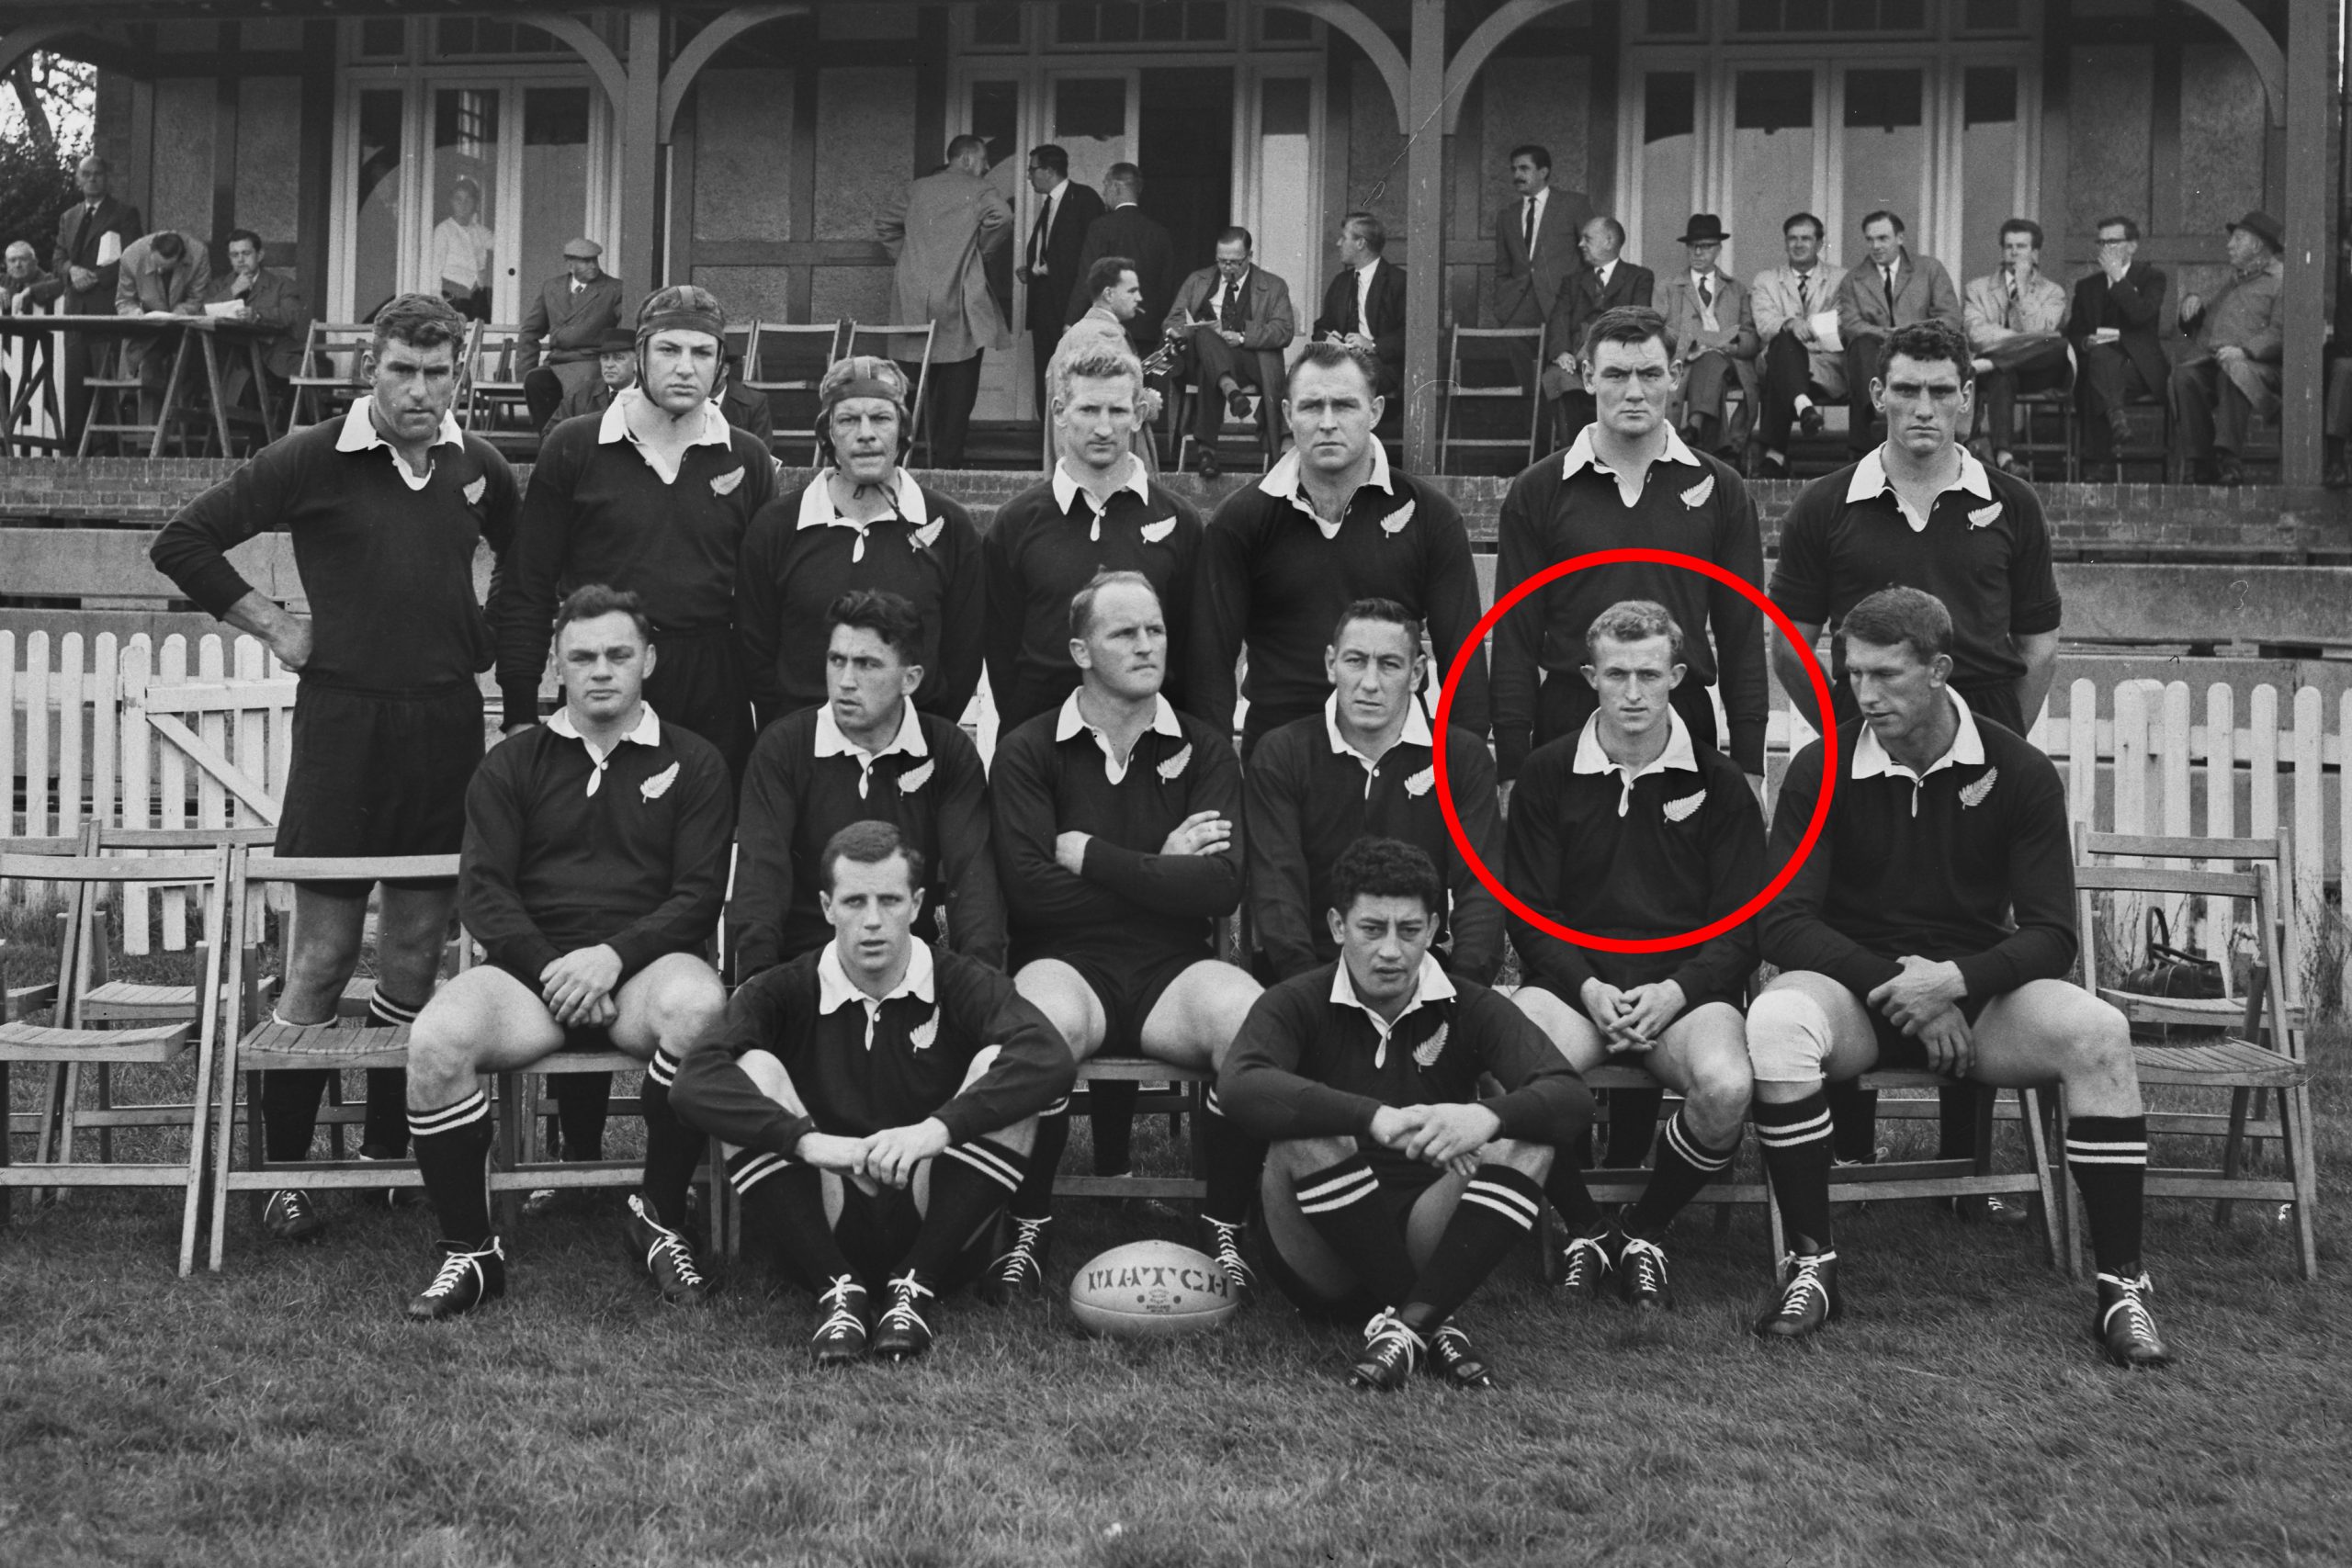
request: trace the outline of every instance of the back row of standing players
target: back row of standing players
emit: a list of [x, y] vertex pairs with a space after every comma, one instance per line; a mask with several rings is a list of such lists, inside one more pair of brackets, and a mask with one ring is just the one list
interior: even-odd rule
[[[1747, 931], [1660, 960], [1592, 952], [1514, 926], [1528, 980], [1511, 1009], [1488, 1002], [1505, 922], [1453, 847], [1433, 789], [1423, 634], [1448, 667], [1480, 615], [1467, 532], [1447, 494], [1389, 464], [1369, 368], [1341, 345], [1310, 346], [1286, 387], [1293, 449], [1205, 525], [1128, 456], [1141, 369], [1115, 344], [1073, 346], [1048, 371], [1059, 464], [979, 534], [962, 507], [899, 466], [910, 412], [901, 369], [870, 357], [834, 366], [819, 393], [834, 461], [799, 491], [778, 495], [775, 461], [718, 413], [725, 317], [707, 290], [668, 288], [639, 315], [639, 387], [550, 434], [522, 496], [503, 462], [448, 418], [455, 318], [430, 298], [398, 299], [379, 317], [371, 393], [344, 419], [271, 447], [164, 530], [154, 558], [202, 606], [266, 639], [301, 678], [282, 854], [465, 853], [461, 912], [492, 963], [433, 998], [452, 889], [385, 886], [372, 1023], [416, 1021], [410, 1082], [371, 1078], [365, 1158], [416, 1151], [450, 1240], [413, 1315], [447, 1317], [503, 1290], [504, 1258], [479, 1193], [489, 1113], [474, 1077], [592, 1033], [647, 1059], [648, 1170], [630, 1233], [669, 1300], [706, 1293], [685, 1205], [699, 1126], [729, 1138], [734, 1182], [801, 1278], [826, 1299], [820, 1359], [921, 1352], [922, 1300], [971, 1272], [1001, 1293], [1042, 1285], [1071, 1064], [1104, 1049], [1220, 1070], [1207, 1110], [1207, 1244], [1237, 1290], [1251, 1284], [1244, 1226], [1263, 1195], [1276, 1277], [1303, 1301], [1378, 1304], [1355, 1377], [1385, 1387], [1425, 1358], [1458, 1382], [1486, 1378], [1450, 1312], [1550, 1199], [1567, 1223], [1570, 1287], [1665, 1304], [1664, 1224], [1729, 1157], [1755, 1081], [1737, 1003], [1758, 947]], [[1760, 614], [1742, 596], [1670, 565], [1586, 571], [1546, 590], [1464, 664], [1447, 748], [1471, 840], [1536, 908], [1585, 931], [1663, 935], [1726, 913], [1765, 881], [1760, 799], [1767, 670]], [[1887, 446], [1806, 492], [1784, 527], [1774, 595], [1808, 636], [1891, 582], [1926, 589], [1892, 617], [1893, 694], [1865, 716], [1886, 745], [1843, 745], [1841, 802], [1880, 778], [1963, 829], [2063, 807], [2047, 764], [2014, 733], [2046, 689], [2059, 608], [2033, 492], [1966, 455], [1966, 345], [1928, 326], [1893, 338], [1882, 376]], [[1969, 1032], [1989, 1004], [2062, 974], [2074, 951], [2071, 904], [2022, 886], [2023, 840], [1839, 847], [1836, 831], [1808, 873], [1812, 925], [1846, 905], [1878, 923], [1819, 940], [1830, 993], [1781, 1021], [1756, 1115], [1797, 1240], [1765, 1332], [1808, 1334], [1838, 1310], [1825, 1200], [1830, 1148], [1822, 1086], [1893, 1054], [1964, 1070], [2002, 1055]], [[1499, 591], [1566, 557], [1627, 544], [1669, 549], [1761, 578], [1757, 517], [1736, 471], [1683, 446], [1663, 422], [1670, 348], [1656, 314], [1625, 310], [1595, 322], [1586, 354], [1597, 422], [1514, 484], [1502, 511]], [[1616, 1221], [1600, 1213], [1569, 1156], [1590, 1107], [1572, 1070], [1628, 1049], [1689, 1100], [1660, 1137], [1650, 1195]], [[2077, 1105], [2110, 1354], [2163, 1357], [2140, 1296], [2136, 1089]], [[280, 1017], [323, 1021], [356, 958], [366, 887], [300, 893]], [[224, 552], [266, 529], [289, 533], [313, 615], [293, 617], [246, 584]], [[2111, 1076], [2120, 1020], [2023, 1028], [2041, 1077]], [[270, 1158], [306, 1155], [322, 1075], [278, 1074], [264, 1092]], [[871, 1065], [897, 999], [903, 1055], [964, 1040], [945, 1106]], [[731, 1009], [699, 953], [718, 917], [729, 831], [741, 850], [729, 922], [741, 990]], [[1004, 730], [990, 771], [956, 725], [986, 668]], [[794, 1055], [862, 1000], [864, 1069]], [[1213, 958], [1212, 926], [1248, 893], [1256, 976]], [[484, 766], [477, 671], [496, 661], [510, 739]], [[269, 1228], [293, 1238], [321, 1223], [303, 1193], [273, 1195]], [[552, 624], [567, 701], [543, 726], [536, 713]], [[1846, 805], [1836, 820], [1902, 840], [1925, 829]], [[841, 897], [844, 872], [879, 863], [908, 886]], [[500, 558], [485, 618], [470, 574], [479, 539]], [[1466, 1062], [1494, 1069], [1510, 1093], [1477, 1111]], [[1235, 666], [1247, 647], [1249, 713], [1234, 763]], [[2018, 961], [2002, 912], [2013, 899], [2039, 942]], [[1493, 796], [1525, 768], [1505, 846]], [[1014, 1222], [1008, 1251], [978, 1251], [1004, 1205]], [[2005, 810], [1963, 819], [2006, 770]], [[1792, 772], [1800, 795], [1819, 784], [1817, 749]]]

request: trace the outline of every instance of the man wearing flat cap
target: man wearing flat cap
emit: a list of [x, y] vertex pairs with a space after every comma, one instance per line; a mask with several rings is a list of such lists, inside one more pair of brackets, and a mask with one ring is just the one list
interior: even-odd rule
[[2245, 478], [2240, 457], [2253, 415], [2274, 419], [2278, 412], [2285, 320], [2283, 299], [2283, 226], [2273, 215], [2256, 209], [2228, 226], [2225, 249], [2233, 275], [2210, 299], [2190, 292], [2180, 299], [2179, 322], [2188, 340], [2187, 353], [2172, 370], [2170, 384], [2189, 482], [2239, 484]]
[[[1671, 418], [1690, 447], [1721, 455], [1736, 465], [1758, 400], [1757, 357], [1760, 344], [1748, 312], [1747, 289], [1717, 265], [1724, 243], [1729, 237], [1717, 214], [1693, 214], [1679, 239], [1687, 255], [1687, 267], [1658, 281], [1656, 307], [1666, 319], [1676, 390]], [[1726, 417], [1727, 389], [1735, 382], [1742, 390], [1736, 430]]]
[[593, 388], [599, 379], [600, 337], [621, 326], [622, 288], [619, 280], [600, 270], [601, 244], [582, 236], [563, 246], [566, 273], [545, 281], [525, 314], [515, 364], [534, 427], [544, 427], [566, 398]]

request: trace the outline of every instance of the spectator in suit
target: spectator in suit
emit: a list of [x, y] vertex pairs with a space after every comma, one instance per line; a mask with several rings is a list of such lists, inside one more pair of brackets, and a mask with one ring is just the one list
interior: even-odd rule
[[1845, 274], [1835, 301], [1844, 347], [1849, 405], [1849, 450], [1857, 461], [1871, 448], [1872, 405], [1870, 391], [1883, 344], [1894, 328], [1931, 320], [1965, 333], [1962, 304], [1944, 267], [1931, 257], [1911, 255], [1905, 244], [1905, 221], [1893, 212], [1882, 209], [1868, 214], [1861, 225], [1867, 260]]
[[2189, 482], [2237, 485], [2245, 479], [2239, 457], [2252, 417], [2276, 418], [2278, 411], [2284, 331], [2283, 280], [2283, 227], [2275, 217], [2256, 209], [2229, 226], [2225, 250], [2233, 274], [2209, 301], [2193, 293], [2182, 297], [2179, 316], [2183, 332], [2192, 334], [2185, 357], [2171, 369], [2170, 384]]
[[36, 251], [28, 242], [19, 240], [9, 243], [5, 254], [5, 284], [0, 284], [0, 313], [22, 314], [43, 309], [62, 296], [66, 284], [41, 267]]
[[1510, 181], [1517, 198], [1498, 213], [1497, 220], [1494, 300], [1496, 324], [1508, 327], [1541, 327], [1548, 321], [1566, 283], [1585, 266], [1578, 249], [1581, 231], [1594, 215], [1587, 194], [1551, 186], [1551, 154], [1543, 145], [1530, 143], [1514, 148], [1510, 154]]
[[1127, 343], [1139, 358], [1148, 357], [1160, 344], [1158, 327], [1167, 315], [1178, 279], [1171, 239], [1166, 228], [1146, 214], [1138, 205], [1144, 183], [1136, 164], [1124, 162], [1111, 165], [1102, 191], [1108, 210], [1088, 226], [1075, 270], [1078, 285], [1071, 292], [1065, 313], [1065, 323], [1075, 323], [1097, 304], [1099, 292], [1090, 282], [1095, 264], [1108, 255], [1127, 258], [1135, 269], [1141, 290], [1139, 310], [1126, 323]]
[[1078, 265], [1089, 227], [1105, 212], [1103, 198], [1091, 187], [1070, 180], [1067, 151], [1057, 145], [1043, 144], [1031, 151], [1026, 172], [1032, 188], [1039, 197], [1039, 209], [1023, 254], [1023, 274], [1027, 286], [1026, 319], [1033, 343], [1033, 386], [1040, 419], [1051, 423], [1045, 389], [1046, 368], [1061, 337], [1069, 297], [1084, 276]]
[[1563, 287], [1546, 321], [1545, 353], [1551, 364], [1544, 376], [1544, 395], [1556, 400], [1557, 444], [1565, 446], [1594, 417], [1595, 400], [1584, 386], [1579, 349], [1590, 322], [1608, 310], [1623, 307], [1651, 307], [1656, 279], [1648, 268], [1620, 259], [1626, 231], [1615, 219], [1604, 215], [1590, 218], [1582, 228], [1578, 247], [1588, 265]]
[[597, 344], [598, 379], [574, 392], [568, 392], [541, 429], [543, 437], [565, 421], [586, 414], [602, 415], [620, 390], [638, 384], [638, 369], [634, 333], [625, 327], [614, 327], [602, 333]]
[[1286, 281], [1253, 265], [1253, 238], [1246, 228], [1232, 226], [1219, 232], [1213, 265], [1190, 274], [1180, 287], [1162, 331], [1188, 355], [1201, 391], [1195, 409], [1195, 435], [1200, 448], [1199, 472], [1211, 479], [1221, 472], [1215, 446], [1223, 411], [1238, 419], [1250, 417], [1251, 392], [1268, 393], [1261, 353], [1272, 356], [1278, 374], [1281, 355], [1295, 334], [1295, 318]]
[[[122, 251], [144, 231], [140, 210], [110, 196], [110, 167], [106, 159], [95, 153], [81, 159], [75, 175], [84, 197], [61, 214], [52, 261], [66, 284], [62, 296], [63, 313], [71, 315], [112, 314]], [[87, 419], [89, 397], [84, 384], [91, 360], [90, 341], [80, 334], [67, 334], [62, 368], [67, 420], [66, 440], [75, 441]]]
[[232, 230], [227, 240], [228, 274], [214, 283], [206, 299], [207, 305], [238, 304], [240, 309], [226, 315], [277, 330], [263, 352], [266, 387], [253, 389], [247, 361], [242, 353], [226, 356], [223, 392], [232, 403], [251, 402], [263, 409], [298, 370], [312, 315], [299, 285], [289, 276], [263, 267], [263, 241], [254, 230]]
[[2096, 271], [2076, 282], [2065, 330], [2077, 355], [2079, 402], [2086, 420], [2087, 444], [2093, 457], [2105, 457], [2125, 446], [2130, 438], [2124, 406], [2130, 395], [2163, 398], [2169, 380], [2169, 367], [2159, 335], [2167, 279], [2162, 269], [2135, 261], [2141, 229], [2129, 217], [2109, 217], [2097, 222]]
[[601, 244], [583, 236], [564, 244], [565, 273], [544, 282], [525, 313], [515, 363], [534, 426], [544, 426], [565, 398], [599, 383], [598, 343], [603, 334], [621, 325], [622, 283], [600, 270]]
[[[204, 243], [177, 231], [165, 230], [132, 242], [122, 253], [118, 272], [114, 313], [125, 317], [161, 312], [200, 316], [212, 279]], [[141, 421], [152, 424], [159, 417], [164, 389], [176, 358], [178, 344], [169, 340], [129, 338], [121, 344], [122, 362], [127, 375], [136, 375], [141, 383], [139, 399]]]
[[[891, 319], [900, 322], [932, 321], [934, 327], [928, 385], [932, 457], [937, 467], [959, 467], [986, 350], [1011, 347], [1012, 335], [986, 281], [986, 257], [1010, 244], [1012, 214], [1003, 198], [985, 178], [989, 162], [984, 141], [966, 133], [950, 141], [945, 166], [917, 180], [876, 219], [876, 233], [895, 261]], [[890, 345], [910, 384], [916, 378], [920, 339], [899, 337]]]
[[2020, 477], [2026, 476], [2010, 448], [2016, 395], [2063, 388], [2071, 371], [2070, 350], [2063, 330], [2069, 302], [2064, 287], [2039, 271], [2043, 231], [2034, 220], [2014, 217], [2002, 225], [1999, 237], [2003, 261], [1997, 271], [1968, 284], [1962, 314], [1977, 380], [1980, 437], [1973, 445], [1978, 457]]
[[1834, 323], [1835, 299], [1846, 272], [1822, 258], [1826, 229], [1820, 217], [1801, 211], [1784, 220], [1783, 234], [1787, 265], [1759, 272], [1747, 293], [1750, 322], [1760, 343], [1760, 412], [1758, 432], [1763, 478], [1787, 478], [1787, 447], [1791, 424], [1797, 423], [1807, 437], [1818, 434], [1824, 422], [1820, 404], [1843, 400], [1848, 395], [1845, 363], [1841, 351], [1825, 342], [1824, 327]]
[[1385, 229], [1376, 215], [1359, 211], [1345, 216], [1336, 241], [1342, 266], [1325, 292], [1320, 313], [1311, 327], [1314, 339], [1340, 341], [1373, 359], [1377, 367], [1376, 395], [1394, 401], [1402, 387], [1406, 326], [1406, 279], [1403, 270], [1384, 261]]
[[[1755, 359], [1759, 344], [1748, 317], [1746, 289], [1715, 265], [1727, 233], [1716, 214], [1693, 214], [1679, 242], [1687, 249], [1689, 265], [1662, 283], [1657, 306], [1666, 321], [1675, 385], [1675, 419], [1690, 446], [1724, 457], [1736, 467], [1758, 397]], [[1726, 421], [1727, 389], [1735, 380], [1744, 394], [1736, 427]]]
[[714, 400], [729, 426], [754, 436], [763, 446], [773, 447], [773, 409], [767, 394], [744, 384], [744, 357], [742, 350], [730, 347], [724, 354], [725, 375]]

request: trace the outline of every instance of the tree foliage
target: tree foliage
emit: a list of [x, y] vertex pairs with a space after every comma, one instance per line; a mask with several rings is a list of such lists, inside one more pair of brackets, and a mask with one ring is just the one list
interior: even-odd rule
[[74, 155], [53, 145], [44, 151], [26, 134], [0, 139], [0, 245], [21, 239], [30, 240], [45, 266], [51, 264], [59, 215], [77, 196], [73, 167]]

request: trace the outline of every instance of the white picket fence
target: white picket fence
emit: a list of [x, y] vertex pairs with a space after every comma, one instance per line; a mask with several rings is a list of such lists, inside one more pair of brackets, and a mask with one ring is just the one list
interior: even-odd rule
[[[115, 637], [0, 632], [0, 758], [8, 759], [17, 790], [0, 832], [32, 837], [72, 835], [89, 818], [125, 827], [226, 827], [274, 822], [288, 765], [295, 682], [254, 637], [168, 637], [154, 650], [146, 636]], [[2078, 678], [2065, 693], [2064, 713], [2038, 721], [2031, 737], [2065, 773], [2074, 817], [2101, 830], [2186, 836], [2267, 836], [2286, 826], [2296, 848], [2295, 912], [2312, 939], [2329, 920], [2324, 889], [2352, 885], [2352, 691], [2330, 711], [2322, 692], [2255, 685], [2240, 703], [2229, 684], [2212, 682], [2199, 700], [2188, 682], [2127, 681], [2107, 687]], [[1774, 715], [1770, 749], [1782, 755], [1812, 732], [1785, 711]], [[165, 908], [164, 942], [175, 949], [186, 939], [179, 909]]]

